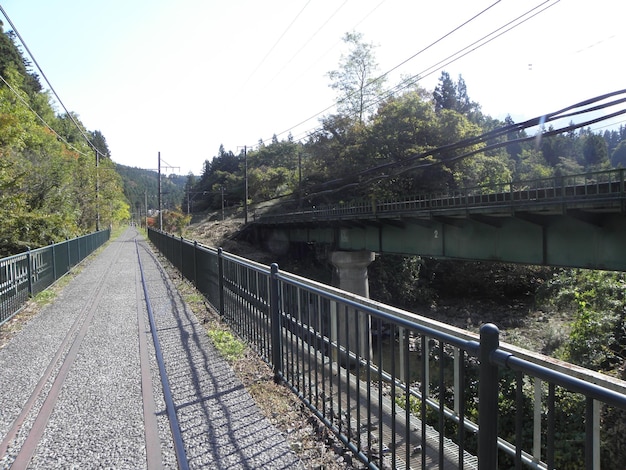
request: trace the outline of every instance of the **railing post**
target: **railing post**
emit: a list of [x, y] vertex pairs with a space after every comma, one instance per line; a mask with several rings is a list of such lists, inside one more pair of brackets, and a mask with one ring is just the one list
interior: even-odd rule
[[219, 301], [219, 312], [221, 317], [223, 317], [225, 313], [224, 310], [224, 279], [223, 256], [223, 249], [220, 247], [217, 252], [218, 260], [218, 279]]
[[273, 361], [274, 381], [279, 384], [282, 380], [282, 344], [280, 319], [279, 296], [279, 285], [277, 276], [278, 272], [278, 264], [274, 263], [271, 265], [270, 282], [270, 303], [271, 325], [272, 363]]
[[26, 255], [27, 259], [27, 264], [28, 286], [28, 293], [32, 298], [33, 293], [32, 272], [32, 260], [31, 251], [30, 247], [27, 247], [27, 251]]
[[54, 281], [58, 280], [57, 273], [56, 259], [55, 250], [55, 244], [53, 244], [51, 245], [52, 259], [53, 277]]
[[64, 243], [66, 244], [67, 248], [67, 252], [68, 256], [67, 257], [67, 267], [64, 272], [63, 274], [65, 274], [69, 271], [71, 264], [71, 258], [70, 245], [69, 238], [66, 237], [66, 241]]
[[198, 242], [194, 240], [193, 259], [193, 282], [195, 287], [198, 288], [197, 277], [197, 252]]
[[184, 267], [183, 248], [184, 240], [183, 236], [180, 236], [180, 241], [179, 239], [180, 247], [180, 251], [179, 249], [180, 257], [180, 267], [181, 275], [182, 275], [184, 271]]
[[495, 470], [497, 466], [497, 454], [498, 450], [497, 443], [498, 393], [498, 365], [491, 365], [491, 355], [499, 348], [499, 329], [493, 324], [485, 324], [480, 328], [479, 373], [479, 410], [478, 423], [479, 427], [478, 436], [478, 457], [480, 470]]

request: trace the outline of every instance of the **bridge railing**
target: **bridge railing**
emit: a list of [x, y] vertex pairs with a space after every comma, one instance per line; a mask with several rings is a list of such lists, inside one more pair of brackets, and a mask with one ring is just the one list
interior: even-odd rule
[[0, 326], [19, 312], [29, 297], [37, 294], [51, 285], [68, 272], [71, 267], [76, 265], [109, 239], [111, 230], [107, 229], [45, 247], [32, 250], [5, 258], [0, 259]]
[[150, 240], [206, 297], [228, 323], [273, 368], [275, 377], [289, 386], [333, 434], [370, 468], [569, 468], [599, 468], [603, 461], [610, 469], [612, 452], [621, 446], [621, 425], [626, 415], [626, 382], [499, 342], [499, 332], [494, 325], [484, 325], [478, 335], [297, 276], [229, 254], [150, 229]]
[[409, 213], [429, 215], [433, 212], [457, 209], [471, 209], [489, 207], [527, 207], [531, 204], [538, 206], [548, 204], [587, 201], [610, 201], [626, 199], [626, 173], [623, 168], [605, 171], [503, 183], [465, 188], [444, 192], [407, 196], [402, 198], [358, 200], [302, 209], [296, 212], [284, 214], [265, 214], [258, 218], [257, 222], [268, 223], [275, 221], [280, 223], [303, 220], [331, 220], [364, 217], [390, 216]]

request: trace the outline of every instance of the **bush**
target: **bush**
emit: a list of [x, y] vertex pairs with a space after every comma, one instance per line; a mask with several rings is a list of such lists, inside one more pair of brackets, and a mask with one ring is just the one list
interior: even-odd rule
[[625, 297], [626, 285], [626, 273], [585, 270], [560, 270], [538, 291], [538, 299], [547, 309], [572, 312], [574, 316], [569, 336], [562, 350], [562, 359], [569, 361], [581, 366], [610, 373], [626, 360], [626, 301]]

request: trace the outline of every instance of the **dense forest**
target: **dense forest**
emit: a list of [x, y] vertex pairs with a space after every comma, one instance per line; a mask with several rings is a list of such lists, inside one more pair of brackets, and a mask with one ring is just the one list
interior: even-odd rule
[[[158, 173], [155, 171], [117, 164], [116, 169], [123, 181], [124, 193], [130, 205], [131, 211], [131, 220], [140, 223], [146, 215], [153, 216], [158, 210]], [[174, 174], [161, 176], [162, 208], [166, 211], [178, 211], [180, 207], [180, 201], [186, 197], [185, 192], [186, 177]]]
[[0, 33], [0, 257], [95, 231], [129, 218], [129, 207], [122, 190], [122, 180], [115, 170], [105, 138], [100, 131], [86, 130], [75, 113], [56, 114], [49, 95], [44, 91], [37, 75], [32, 72], [15, 41], [12, 33]]

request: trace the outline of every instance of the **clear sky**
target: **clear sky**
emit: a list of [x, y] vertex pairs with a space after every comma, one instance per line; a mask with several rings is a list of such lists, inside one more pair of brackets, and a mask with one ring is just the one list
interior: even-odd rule
[[[277, 133], [282, 140], [290, 132], [299, 139], [318, 126], [321, 114], [330, 114], [335, 96], [326, 73], [338, 67], [341, 52], [347, 52], [341, 39], [347, 31], [357, 31], [376, 46], [375, 52], [381, 74], [395, 68], [388, 76], [387, 86], [395, 86], [402, 76], [421, 75], [421, 86], [433, 90], [443, 68], [456, 80], [462, 73], [471, 99], [481, 104], [484, 113], [502, 119], [509, 113], [516, 121], [534, 117], [601, 94], [626, 88], [626, 64], [624, 60], [626, 3], [622, 0], [440, 0], [427, 2], [412, 0], [0, 0], [1, 4], [66, 107], [78, 114], [88, 130], [100, 130], [107, 140], [114, 162], [145, 168], [156, 168], [159, 150], [165, 164], [181, 168], [175, 172], [201, 174], [203, 162], [217, 154], [220, 144], [236, 153], [245, 145], [253, 146]], [[502, 27], [498, 35], [517, 22], [504, 26], [534, 8], [537, 15], [448, 65], [445, 59]], [[423, 52], [419, 52], [492, 5], [485, 12]]]

